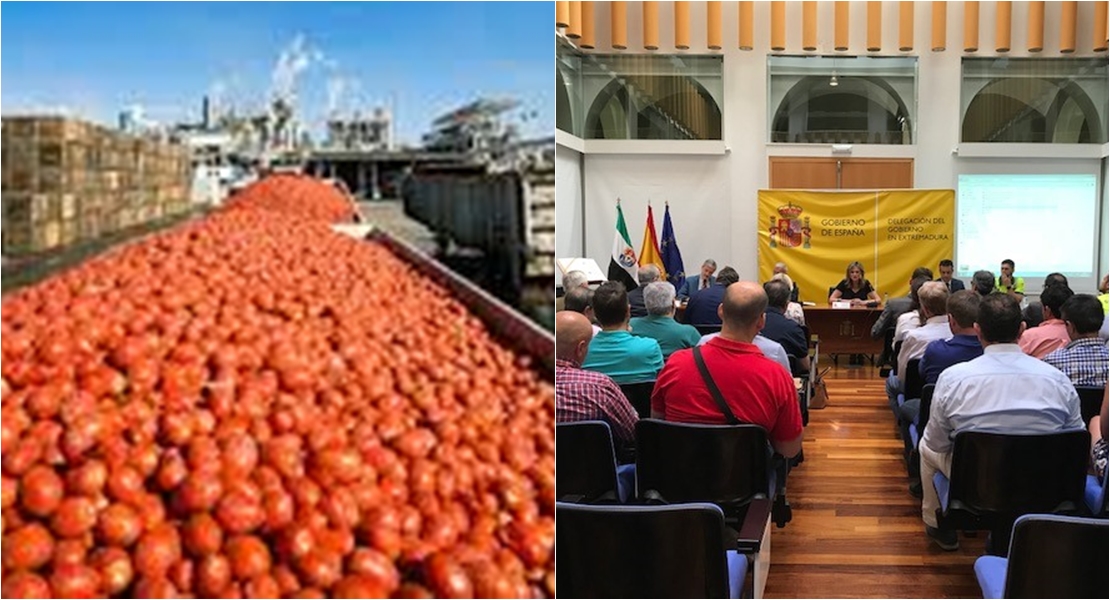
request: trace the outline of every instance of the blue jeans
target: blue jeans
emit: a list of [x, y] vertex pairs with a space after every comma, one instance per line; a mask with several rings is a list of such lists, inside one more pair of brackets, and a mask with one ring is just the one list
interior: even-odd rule
[[899, 413], [897, 399], [898, 395], [903, 392], [904, 387], [897, 375], [892, 374], [888, 376], [886, 383], [886, 393], [888, 397], [888, 401], [892, 412], [896, 417]]

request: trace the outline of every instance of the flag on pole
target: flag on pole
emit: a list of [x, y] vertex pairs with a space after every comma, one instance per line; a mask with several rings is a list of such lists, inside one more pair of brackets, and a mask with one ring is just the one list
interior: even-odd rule
[[642, 246], [639, 259], [639, 266], [641, 267], [653, 264], [659, 269], [661, 276], [661, 280], [666, 280], [666, 270], [663, 261], [661, 257], [660, 250], [656, 235], [652, 208], [649, 201], [647, 218]]
[[665, 209], [665, 214], [662, 232], [661, 254], [663, 263], [666, 267], [667, 279], [677, 288], [681, 287], [686, 277], [682, 257], [674, 235], [672, 221], [669, 212], [669, 202]]
[[619, 199], [618, 198], [617, 208], [618, 214], [611, 260], [608, 270], [608, 279], [612, 281], [618, 281], [624, 284], [626, 290], [632, 290], [638, 287], [638, 276], [637, 257], [631, 245]]

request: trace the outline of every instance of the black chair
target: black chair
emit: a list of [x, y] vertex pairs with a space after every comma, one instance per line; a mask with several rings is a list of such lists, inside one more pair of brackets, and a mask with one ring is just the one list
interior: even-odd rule
[[923, 435], [929, 419], [931, 408], [931, 403], [936, 385], [934, 382], [923, 386], [921, 392], [919, 410], [917, 420], [909, 424], [909, 431], [911, 442], [916, 452], [918, 446]]
[[[762, 539], [753, 542], [750, 537], [743, 537], [748, 520], [754, 517], [753, 527], [758, 527], [761, 534], [774, 495], [776, 479], [772, 478], [771, 451], [765, 429], [755, 425], [708, 425], [668, 422], [655, 419], [648, 419], [637, 422], [636, 496], [641, 500], [652, 499], [668, 503], [687, 502], [711, 502], [721, 507], [730, 526], [740, 531], [748, 549], [757, 551]], [[784, 516], [780, 526], [784, 526], [788, 516]]]
[[915, 485], [920, 486], [920, 454], [918, 448], [928, 422], [931, 409], [931, 403], [935, 389], [935, 383], [930, 383], [922, 386], [918, 416], [916, 421], [909, 423], [905, 433], [909, 436], [909, 442], [911, 449], [908, 460], [908, 469], [911, 477], [914, 481]]
[[556, 470], [556, 493], [559, 500], [575, 502], [619, 501], [619, 489], [617, 469], [610, 426], [604, 421], [581, 421], [556, 424], [556, 461], [559, 466]]
[[653, 381], [628, 384], [621, 384], [620, 387], [626, 398], [635, 410], [640, 419], [651, 417], [651, 396], [656, 382]]
[[900, 341], [895, 342], [893, 346], [892, 356], [891, 359], [892, 371], [895, 375], [899, 375], [897, 367], [898, 363], [898, 358], [902, 347], [903, 341], [899, 340]]
[[1105, 392], [1103, 387], [1074, 386], [1080, 398], [1080, 404], [1081, 414], [1084, 424], [1089, 424], [1092, 418], [1100, 414], [1102, 400]]
[[1049, 515], [1031, 514], [1020, 517], [1014, 524], [1008, 559], [995, 556], [983, 556], [976, 560], [974, 567], [984, 598], [1097, 598], [1110, 597], [1107, 573], [1108, 555], [1108, 520]]
[[897, 401], [900, 407], [907, 400], [921, 397], [921, 391], [924, 384], [924, 380], [919, 371], [920, 359], [912, 359], [906, 362], [906, 373], [898, 375], [902, 382], [903, 386], [903, 392], [899, 394]]
[[709, 503], [698, 503], [663, 506], [590, 506], [556, 502], [556, 545], [559, 550], [556, 584], [560, 598], [739, 598], [747, 569], [747, 557], [729, 548], [731, 542], [725, 538], [724, 516], [719, 507]]
[[1006, 551], [1013, 523], [1022, 515], [1034, 513], [1079, 514], [1083, 505], [1090, 437], [1084, 429], [1049, 434], [1015, 435], [970, 431], [959, 432], [954, 439], [950, 479], [937, 472], [933, 482], [942, 505], [937, 511], [938, 524], [944, 529], [985, 529], [991, 531], [993, 553]]
[[891, 370], [891, 365], [896, 364], [896, 359], [894, 353], [894, 341], [895, 329], [889, 326], [885, 331], [884, 336], [883, 349], [879, 359], [880, 367], [880, 376], [884, 378], [888, 375]]
[[809, 421], [808, 406], [808, 401], [811, 394], [809, 374], [809, 371], [801, 368], [799, 359], [792, 355], [787, 355], [788, 361], [790, 367], [791, 375], [801, 380], [801, 386], [797, 391], [803, 426], [807, 426]]

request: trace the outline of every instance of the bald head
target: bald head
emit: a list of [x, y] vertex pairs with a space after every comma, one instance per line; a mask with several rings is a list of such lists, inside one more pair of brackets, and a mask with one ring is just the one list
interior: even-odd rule
[[768, 297], [762, 286], [756, 282], [741, 281], [728, 286], [720, 309], [720, 315], [722, 319], [722, 336], [729, 337], [737, 337], [749, 342], [762, 329], [764, 313], [768, 305]]
[[580, 313], [568, 310], [556, 312], [556, 355], [558, 359], [570, 361], [579, 364], [584, 360], [588, 347], [593, 335], [592, 325], [586, 317]]

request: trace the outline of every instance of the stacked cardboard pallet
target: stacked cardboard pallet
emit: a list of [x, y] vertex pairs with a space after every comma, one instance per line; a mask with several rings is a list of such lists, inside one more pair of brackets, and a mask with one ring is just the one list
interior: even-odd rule
[[15, 117], [3, 119], [2, 164], [3, 248], [5, 255], [36, 253], [83, 241], [188, 210], [190, 170], [188, 151], [181, 146], [136, 138], [89, 123], [60, 117]]

